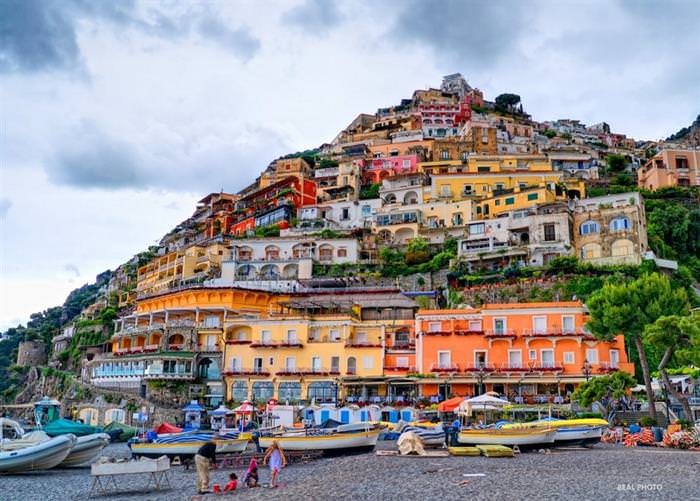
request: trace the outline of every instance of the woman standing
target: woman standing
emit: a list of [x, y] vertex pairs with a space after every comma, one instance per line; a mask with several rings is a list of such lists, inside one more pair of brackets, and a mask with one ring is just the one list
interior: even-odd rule
[[264, 460], [264, 464], [269, 464], [271, 475], [270, 487], [275, 488], [276, 486], [278, 476], [281, 468], [285, 467], [287, 462], [283, 452], [276, 440], [275, 439], [265, 453]]

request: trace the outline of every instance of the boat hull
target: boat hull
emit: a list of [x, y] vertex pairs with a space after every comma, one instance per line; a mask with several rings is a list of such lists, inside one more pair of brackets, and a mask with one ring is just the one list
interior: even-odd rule
[[[196, 454], [200, 447], [207, 443], [204, 441], [190, 441], [192, 442], [170, 443], [134, 443], [130, 444], [132, 455], [137, 457], [141, 456], [146, 457], [157, 458], [163, 455], [170, 457], [190, 458]], [[216, 454], [222, 454], [239, 453], [245, 451], [249, 441], [246, 437], [242, 439], [222, 440], [214, 440], [217, 446]]]
[[563, 427], [556, 430], [554, 441], [556, 445], [572, 445], [576, 444], [591, 445], [599, 442], [602, 436], [604, 427], [600, 426], [595, 427], [585, 426], [578, 427]]
[[375, 447], [381, 430], [378, 429], [364, 432], [342, 433], [326, 435], [310, 436], [282, 436], [260, 437], [259, 442], [261, 447], [266, 448], [272, 445], [272, 441], [277, 441], [280, 446], [283, 450], [294, 450], [298, 451], [311, 450], [320, 450], [328, 452], [334, 452], [347, 451], [359, 449], [362, 450], [371, 450]]
[[493, 429], [487, 429], [485, 430], [465, 430], [460, 432], [458, 436], [458, 443], [466, 445], [497, 445], [527, 447], [545, 446], [553, 444], [556, 432], [553, 430], [511, 430], [505, 431]]
[[89, 465], [99, 458], [104, 448], [110, 441], [109, 435], [105, 433], [99, 433], [80, 437], [77, 439], [75, 444], [68, 455], [60, 465], [62, 467], [73, 467]]
[[35, 445], [12, 451], [0, 452], [0, 473], [22, 473], [34, 471], [50, 469], [60, 464], [68, 456], [76, 441], [76, 437], [72, 435], [62, 435]]

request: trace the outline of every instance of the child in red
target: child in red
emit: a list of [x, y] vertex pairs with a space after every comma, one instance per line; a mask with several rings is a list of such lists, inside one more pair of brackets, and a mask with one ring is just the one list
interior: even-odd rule
[[234, 491], [237, 487], [237, 476], [234, 472], [229, 475], [229, 480], [228, 484], [224, 487], [224, 492]]

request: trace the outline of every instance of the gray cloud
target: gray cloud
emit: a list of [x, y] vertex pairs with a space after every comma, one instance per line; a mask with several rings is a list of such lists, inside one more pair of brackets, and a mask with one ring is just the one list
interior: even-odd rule
[[194, 34], [220, 45], [245, 60], [252, 58], [260, 47], [260, 42], [244, 27], [231, 27], [218, 19], [208, 6], [194, 8], [182, 14], [168, 15], [157, 8], [139, 9], [134, 1], [126, 0], [117, 2], [80, 0], [0, 0], [0, 73], [74, 69], [81, 65], [81, 53], [77, 41], [77, 25], [80, 20], [88, 20], [105, 23], [119, 29], [133, 28], [153, 37], [171, 39], [186, 38]]
[[489, 65], [511, 50], [523, 33], [528, 21], [525, 2], [509, 0], [482, 2], [468, 2], [461, 0], [443, 0], [439, 2], [430, 2], [422, 0], [404, 0], [393, 3], [393, 10], [399, 12], [388, 34], [389, 38], [398, 44], [425, 45], [434, 50], [440, 57], [462, 65]]
[[5, 197], [0, 197], [0, 218], [5, 218], [10, 209], [12, 205], [12, 201], [9, 198]]
[[313, 35], [325, 35], [333, 28], [340, 24], [344, 18], [343, 14], [339, 11], [337, 2], [330, 0], [306, 0], [304, 3], [293, 8], [286, 12], [282, 17], [282, 22], [295, 27], [303, 29]]
[[80, 277], [80, 272], [78, 267], [74, 264], [70, 263], [64, 265], [64, 270], [71, 273], [74, 273], [76, 277]]
[[92, 124], [84, 124], [78, 135], [79, 141], [72, 143], [63, 143], [55, 154], [44, 163], [50, 179], [55, 183], [85, 188], [96, 188], [115, 189], [136, 186], [145, 182], [145, 178], [138, 163], [132, 146], [107, 136]]

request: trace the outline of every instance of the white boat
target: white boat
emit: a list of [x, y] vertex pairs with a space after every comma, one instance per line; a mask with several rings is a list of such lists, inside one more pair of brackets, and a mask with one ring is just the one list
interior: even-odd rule
[[196, 432], [193, 433], [168, 434], [168, 436], [160, 436], [152, 442], [134, 442], [129, 444], [133, 456], [153, 457], [157, 458], [164, 455], [171, 457], [193, 457], [201, 446], [210, 441], [214, 442], [217, 446], [216, 452], [222, 454], [245, 452], [249, 438], [240, 438], [238, 432], [227, 433], [219, 435], [212, 432]]
[[608, 421], [598, 418], [570, 419], [547, 419], [525, 423], [510, 423], [502, 425], [501, 429], [550, 429], [556, 431], [554, 440], [556, 444], [593, 444], [599, 442], [603, 432], [608, 426]]
[[544, 429], [503, 429], [487, 428], [485, 429], [472, 429], [459, 431], [458, 440], [459, 444], [484, 445], [497, 445], [526, 447], [530, 446], [549, 445], [553, 444], [556, 433], [556, 430]]
[[13, 441], [3, 442], [0, 448], [0, 473], [21, 473], [33, 471], [50, 469], [60, 464], [68, 456], [76, 441], [76, 437], [71, 434], [66, 435], [62, 435], [43, 441], [37, 442], [32, 445], [21, 444], [24, 446], [16, 449], [13, 448]]
[[335, 431], [321, 431], [315, 432], [308, 429], [307, 434], [288, 434], [273, 436], [260, 437], [259, 442], [261, 447], [264, 448], [271, 446], [273, 441], [277, 441], [280, 446], [283, 450], [297, 451], [310, 450], [320, 450], [328, 452], [336, 452], [356, 450], [370, 450], [374, 448], [381, 430], [378, 428], [374, 429], [365, 429], [365, 431], [351, 431], [342, 433]]
[[63, 467], [72, 467], [88, 465], [94, 462], [101, 454], [105, 446], [109, 444], [110, 438], [108, 434], [104, 433], [99, 433], [78, 437], [75, 444], [69, 454], [64, 461], [59, 464]]
[[443, 427], [440, 425], [430, 428], [408, 425], [401, 428], [400, 433], [413, 432], [418, 436], [425, 447], [441, 447], [445, 445], [446, 435]]

